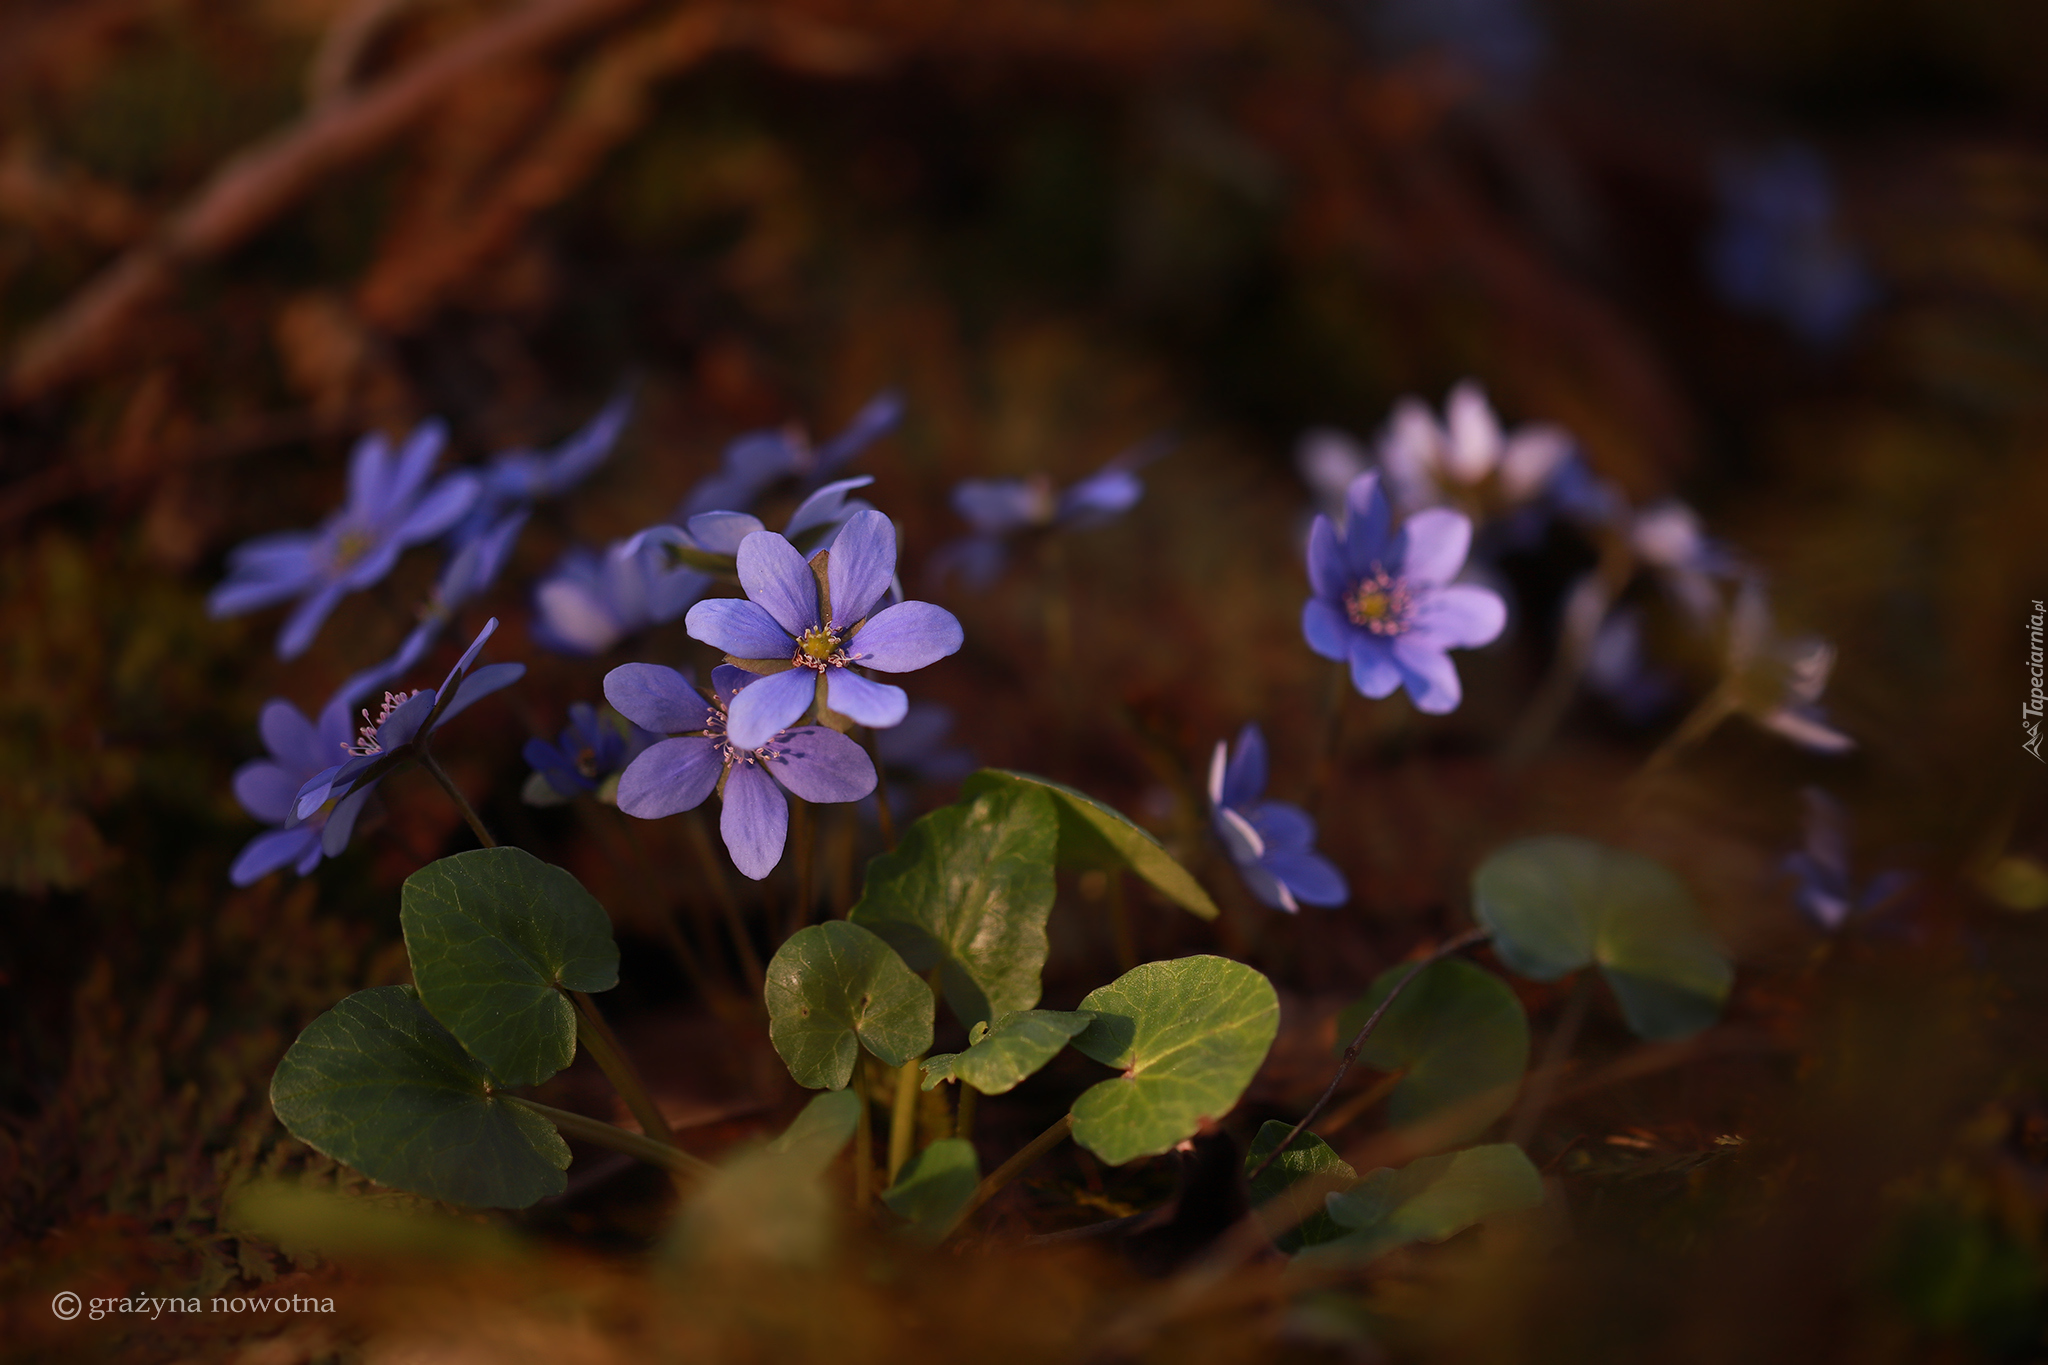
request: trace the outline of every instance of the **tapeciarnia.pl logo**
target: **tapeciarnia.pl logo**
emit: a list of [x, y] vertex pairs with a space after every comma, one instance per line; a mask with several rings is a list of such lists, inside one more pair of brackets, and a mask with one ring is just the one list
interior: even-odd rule
[[2023, 704], [2022, 722], [2027, 737], [2022, 747], [2038, 761], [2047, 762], [2041, 753], [2043, 709], [2048, 709], [2048, 693], [2044, 693], [2044, 652], [2043, 641], [2044, 619], [2048, 619], [2048, 610], [2041, 599], [2032, 602], [2033, 611], [2029, 621], [2029, 635], [2030, 649], [2028, 663], [2031, 680], [2029, 699]]

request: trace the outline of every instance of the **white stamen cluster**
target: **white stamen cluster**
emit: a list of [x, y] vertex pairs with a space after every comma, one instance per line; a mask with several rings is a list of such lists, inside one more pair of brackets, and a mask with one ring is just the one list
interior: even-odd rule
[[378, 738], [378, 731], [400, 705], [418, 695], [425, 689], [417, 689], [408, 692], [394, 693], [387, 691], [376, 717], [372, 718], [368, 709], [364, 708], [360, 713], [365, 723], [359, 730], [359, 738], [354, 744], [345, 746], [350, 755], [367, 756], [382, 752]]

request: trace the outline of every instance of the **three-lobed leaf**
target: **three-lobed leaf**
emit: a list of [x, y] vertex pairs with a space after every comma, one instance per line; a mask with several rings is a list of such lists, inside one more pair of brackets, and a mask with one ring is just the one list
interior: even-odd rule
[[1709, 932], [1683, 882], [1655, 860], [1573, 836], [1540, 836], [1516, 841], [1495, 852], [1473, 873], [1474, 914], [1493, 934], [1494, 949], [1512, 970], [1538, 980], [1553, 980], [1596, 963], [1615, 990], [1629, 1025], [1643, 1038], [1666, 1039], [1686, 1036], [1712, 1024], [1719, 1016], [1734, 978], [1731, 962]]
[[402, 892], [401, 922], [421, 1002], [505, 1085], [535, 1084], [562, 1070], [574, 1059], [577, 1015], [564, 991], [600, 992], [617, 985], [619, 956], [606, 912], [572, 874], [513, 847], [467, 851], [429, 864], [407, 879]]
[[1074, 1139], [1113, 1166], [1168, 1150], [1230, 1112], [1266, 1056], [1278, 1027], [1278, 999], [1272, 984], [1252, 967], [1221, 957], [1203, 955], [1141, 965], [1083, 999], [1079, 1009], [1097, 1016], [1072, 1042], [1079, 1052], [1124, 1072], [1085, 1091], [1072, 1107]]
[[[1442, 1147], [1475, 1137], [1513, 1104], [1528, 1063], [1529, 1033], [1526, 1015], [1512, 989], [1496, 975], [1460, 958], [1445, 958], [1425, 967], [1392, 1003], [1359, 1053], [1359, 1062], [1378, 1070], [1402, 1073], [1388, 1100], [1391, 1123], [1406, 1127], [1437, 1115]], [[1412, 967], [1404, 964], [1377, 976], [1367, 994], [1339, 1015], [1336, 1047], [1341, 1051]]]
[[876, 856], [869, 864], [864, 891], [848, 918], [888, 941], [914, 972], [939, 967], [941, 987], [957, 1018], [970, 1025], [1037, 1004], [1048, 946], [1046, 927], [1055, 896], [1054, 861], [1060, 829], [1051, 797], [1033, 787], [1013, 786], [986, 791], [925, 815], [910, 826], [896, 850]]
[[970, 1047], [961, 1053], [932, 1055], [923, 1063], [925, 1091], [947, 1080], [960, 1081], [985, 1094], [1003, 1094], [1047, 1064], [1069, 1041], [1088, 1027], [1095, 1016], [1083, 1011], [1026, 1010], [1003, 1015], [991, 1025], [977, 1025], [970, 1033]]
[[[1358, 1182], [1356, 1172], [1330, 1145], [1312, 1133], [1305, 1132], [1249, 1182], [1254, 1205], [1274, 1211], [1285, 1228], [1274, 1239], [1279, 1249], [1292, 1255], [1307, 1246], [1335, 1240], [1348, 1233], [1329, 1216], [1323, 1201], [1328, 1193], [1346, 1191]], [[1255, 1136], [1244, 1163], [1247, 1174], [1259, 1166], [1292, 1128], [1279, 1120], [1267, 1120]]]
[[1131, 871], [1172, 901], [1203, 919], [1215, 919], [1219, 912], [1213, 900], [1194, 877], [1164, 849], [1157, 839], [1115, 810], [1071, 787], [1029, 774], [999, 769], [984, 769], [963, 783], [963, 800], [1007, 787], [1041, 790], [1053, 799], [1059, 826], [1058, 864], [1065, 867]]
[[847, 1086], [862, 1045], [890, 1066], [899, 1066], [930, 1049], [936, 1003], [930, 990], [885, 941], [863, 927], [839, 920], [801, 929], [783, 944], [768, 966], [764, 990], [773, 1045], [800, 1086], [837, 1091]]
[[522, 1208], [563, 1190], [571, 1153], [552, 1125], [531, 1111], [494, 1097], [491, 1073], [426, 1009], [411, 986], [388, 986], [357, 992], [312, 1022], [282, 1058], [271, 1084], [272, 1109], [296, 1139], [378, 1182], [451, 1203], [484, 1207]]
[[1368, 1259], [1413, 1241], [1440, 1241], [1501, 1214], [1535, 1206], [1543, 1201], [1542, 1177], [1519, 1147], [1504, 1142], [1416, 1160], [1401, 1168], [1373, 1170], [1348, 1191], [1327, 1196], [1326, 1206], [1331, 1219], [1347, 1233], [1312, 1254]]

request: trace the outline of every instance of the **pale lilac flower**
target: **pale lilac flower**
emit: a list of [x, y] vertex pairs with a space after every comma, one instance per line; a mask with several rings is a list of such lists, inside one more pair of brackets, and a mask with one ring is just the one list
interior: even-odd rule
[[1849, 854], [1849, 819], [1843, 807], [1820, 788], [1808, 787], [1801, 793], [1806, 807], [1806, 847], [1787, 855], [1782, 866], [1799, 879], [1796, 897], [1800, 909], [1817, 927], [1830, 934], [1840, 929], [1852, 915], [1868, 912], [1892, 899], [1912, 881], [1911, 875], [1897, 869], [1881, 873], [1858, 893], [1851, 878]]
[[1396, 506], [1404, 513], [1449, 502], [1475, 511], [1483, 499], [1505, 509], [1537, 500], [1573, 455], [1574, 443], [1565, 430], [1548, 424], [1528, 424], [1505, 432], [1479, 384], [1468, 379], [1451, 390], [1441, 422], [1422, 400], [1410, 397], [1399, 401], [1379, 442], [1378, 455]]
[[807, 493], [830, 481], [839, 469], [898, 424], [904, 408], [900, 395], [890, 391], [878, 395], [857, 413], [845, 430], [831, 440], [814, 448], [800, 426], [748, 433], [737, 438], [726, 447], [720, 470], [697, 484], [676, 514], [679, 521], [705, 511], [748, 511], [765, 491], [785, 479], [796, 479], [800, 490]]
[[897, 553], [894, 526], [884, 514], [869, 509], [846, 521], [826, 558], [824, 581], [786, 538], [761, 530], [745, 536], [736, 555], [736, 570], [747, 599], [706, 599], [690, 609], [685, 624], [691, 636], [725, 652], [729, 659], [762, 676], [733, 699], [729, 722], [732, 741], [745, 751], [757, 748], [796, 724], [816, 705], [860, 724], [882, 729], [902, 721], [909, 701], [902, 689], [866, 678], [856, 667], [896, 673], [918, 670], [958, 650], [965, 636], [954, 615], [929, 603], [910, 601], [875, 609], [890, 594]]
[[330, 766], [337, 753], [348, 746], [352, 731], [351, 705], [360, 692], [345, 686], [322, 710], [317, 720], [310, 720], [287, 700], [272, 699], [259, 717], [259, 730], [270, 756], [243, 764], [233, 775], [233, 791], [248, 814], [274, 827], [250, 839], [237, 856], [229, 872], [231, 884], [244, 888], [279, 868], [291, 866], [299, 876], [308, 876], [323, 858], [338, 855], [346, 846], [371, 789], [366, 787], [311, 812], [303, 821], [293, 818], [295, 794], [314, 776]]
[[1462, 697], [1460, 681], [1446, 651], [1490, 644], [1506, 625], [1503, 599], [1489, 589], [1452, 581], [1464, 566], [1471, 538], [1471, 521], [1461, 513], [1437, 507], [1418, 512], [1397, 532], [1376, 472], [1355, 479], [1347, 494], [1347, 516], [1342, 531], [1320, 514], [1312, 527], [1306, 556], [1313, 595], [1303, 608], [1302, 628], [1307, 642], [1317, 655], [1348, 664], [1354, 686], [1364, 695], [1378, 700], [1405, 686], [1418, 709], [1437, 715], [1455, 710]]
[[1810, 635], [1781, 639], [1776, 635], [1764, 589], [1756, 578], [1748, 577], [1739, 590], [1729, 620], [1726, 670], [1741, 710], [1758, 724], [1810, 751], [1833, 754], [1847, 752], [1857, 747], [1853, 738], [1832, 727], [1819, 703], [1832, 670], [1836, 652], [1828, 641]]
[[631, 634], [677, 619], [713, 584], [711, 576], [687, 564], [672, 566], [663, 544], [643, 533], [611, 544], [601, 556], [581, 547], [571, 548], [535, 589], [535, 641], [559, 653], [584, 656], [602, 654]]
[[695, 808], [716, 790], [721, 798], [720, 831], [737, 868], [750, 879], [764, 879], [781, 860], [789, 822], [786, 790], [809, 802], [827, 803], [855, 801], [873, 791], [876, 777], [869, 756], [856, 742], [825, 726], [807, 726], [777, 731], [758, 745], [736, 744], [728, 732], [727, 713], [735, 698], [759, 682], [743, 669], [723, 664], [713, 671], [713, 695], [699, 694], [687, 675], [659, 665], [630, 662], [608, 672], [604, 685], [607, 701], [630, 722], [661, 737], [631, 761], [620, 776], [617, 791], [618, 809], [641, 819], [656, 819]]
[[1295, 913], [1301, 903], [1323, 906], [1342, 905], [1349, 893], [1341, 871], [1314, 850], [1316, 823], [1305, 811], [1291, 803], [1263, 800], [1268, 768], [1266, 745], [1258, 725], [1247, 722], [1233, 747], [1219, 740], [1212, 756], [1207, 789], [1213, 827], [1253, 896], [1269, 907]]
[[394, 455], [384, 437], [375, 433], [360, 440], [351, 459], [348, 503], [316, 531], [279, 533], [246, 542], [229, 553], [229, 577], [209, 595], [208, 610], [215, 618], [242, 614], [292, 599], [300, 599], [279, 633], [276, 652], [287, 660], [303, 653], [343, 595], [374, 585], [388, 574], [404, 548], [441, 534], [465, 514], [478, 495], [479, 481], [470, 473], [454, 472], [429, 487], [427, 483], [445, 441], [445, 429], [436, 421], [416, 429]]

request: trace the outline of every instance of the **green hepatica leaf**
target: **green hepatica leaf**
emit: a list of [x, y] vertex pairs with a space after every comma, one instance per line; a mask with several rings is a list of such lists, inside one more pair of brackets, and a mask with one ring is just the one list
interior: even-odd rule
[[472, 1206], [522, 1208], [563, 1190], [571, 1153], [552, 1125], [539, 1115], [492, 1097], [489, 1072], [424, 1007], [410, 985], [360, 991], [313, 1021], [288, 1050], [272, 1078], [272, 1109], [296, 1139], [382, 1183], [447, 1202]]
[[933, 1055], [924, 1064], [924, 1089], [929, 1090], [945, 1080], [958, 1080], [985, 1094], [1003, 1094], [1044, 1066], [1073, 1038], [1088, 1027], [1095, 1016], [1082, 1011], [1027, 1010], [1003, 1015], [962, 1053]]
[[1328, 1196], [1327, 1212], [1348, 1234], [1318, 1254], [1339, 1254], [1364, 1259], [1416, 1241], [1440, 1241], [1495, 1216], [1542, 1203], [1541, 1176], [1519, 1147], [1512, 1144], [1494, 1144], [1418, 1160], [1398, 1170], [1383, 1168], [1370, 1173], [1349, 1191]]
[[[1361, 1063], [1382, 1071], [1404, 1071], [1389, 1100], [1389, 1117], [1396, 1126], [1409, 1126], [1446, 1110], [1456, 1110], [1455, 1121], [1437, 1145], [1453, 1145], [1476, 1136], [1512, 1105], [1528, 1062], [1529, 1034], [1525, 1013], [1513, 990], [1495, 974], [1462, 959], [1446, 958], [1428, 966], [1395, 1000], [1358, 1055]], [[1404, 963], [1378, 976], [1366, 996], [1342, 1013], [1336, 1027], [1340, 1054], [1391, 990], [1412, 968]]]
[[[1319, 1177], [1280, 1206], [1295, 1225], [1275, 1239], [1277, 1247], [1289, 1253], [1348, 1235], [1348, 1230], [1334, 1221], [1324, 1207], [1324, 1197], [1333, 1192], [1341, 1193], [1357, 1183], [1356, 1171], [1323, 1140], [1306, 1131], [1250, 1183], [1253, 1202], [1263, 1207], [1314, 1177]], [[1291, 1129], [1291, 1124], [1268, 1119], [1256, 1134], [1244, 1164], [1247, 1173], [1259, 1166]]]
[[1032, 775], [1005, 770], [985, 769], [969, 778], [963, 786], [963, 799], [1008, 786], [1039, 789], [1053, 797], [1059, 824], [1058, 862], [1060, 866], [1131, 871], [1181, 907], [1204, 919], [1215, 919], [1219, 913], [1214, 901], [1190, 873], [1169, 855], [1154, 837], [1111, 808], [1073, 788]]
[[1516, 841], [1493, 853], [1474, 874], [1474, 907], [1478, 919], [1493, 932], [1495, 949], [1511, 969], [1538, 980], [1553, 980], [1597, 962], [1615, 990], [1631, 1028], [1648, 1039], [1685, 1037], [1715, 1022], [1732, 984], [1733, 966], [1708, 931], [1682, 881], [1656, 861], [1572, 836], [1546, 836]]
[[1037, 1004], [1047, 947], [1046, 926], [1055, 895], [1054, 861], [1059, 835], [1053, 800], [1042, 791], [1022, 785], [987, 791], [928, 814], [909, 826], [898, 849], [871, 860], [862, 897], [848, 918], [888, 940], [914, 972], [940, 966], [943, 991], [956, 1016], [969, 1025]]
[[980, 1179], [977, 1154], [971, 1141], [950, 1137], [931, 1144], [905, 1164], [891, 1188], [881, 1198], [889, 1210], [910, 1221], [910, 1234], [919, 1240], [936, 1242], [950, 1229], [955, 1216], [973, 1194]]
[[1074, 1138], [1112, 1166], [1168, 1150], [1230, 1111], [1264, 1060], [1278, 1028], [1278, 1000], [1270, 981], [1249, 966], [1225, 958], [1204, 955], [1142, 965], [1083, 999], [1080, 1009], [1098, 1016], [1072, 1043], [1083, 1054], [1125, 1072], [1084, 1092], [1073, 1106]]
[[563, 991], [604, 991], [616, 985], [619, 955], [605, 910], [571, 874], [516, 848], [478, 849], [438, 860], [408, 877], [402, 892], [401, 921], [416, 983], [425, 1006], [505, 1085], [533, 1084], [552, 1076], [573, 1061], [576, 1041], [575, 1009]]
[[841, 1090], [815, 1096], [780, 1137], [732, 1156], [694, 1192], [677, 1223], [672, 1244], [678, 1254], [691, 1261], [751, 1261], [801, 1265], [817, 1262], [830, 1248], [833, 1231], [833, 1200], [820, 1178], [852, 1136], [860, 1115], [860, 1100], [850, 1091]]
[[899, 1066], [930, 1048], [935, 1007], [931, 991], [884, 940], [858, 925], [836, 921], [802, 929], [783, 944], [768, 966], [764, 994], [770, 1017], [771, 1042], [800, 1086], [836, 1090], [847, 1086], [861, 1045], [890, 1066]]

